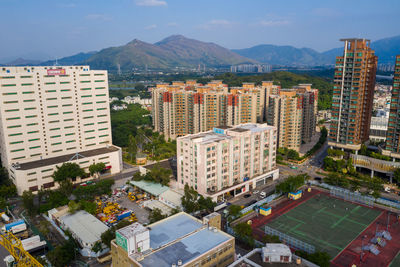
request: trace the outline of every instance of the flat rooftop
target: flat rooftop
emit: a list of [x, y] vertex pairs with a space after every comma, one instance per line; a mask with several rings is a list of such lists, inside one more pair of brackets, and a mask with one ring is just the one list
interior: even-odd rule
[[91, 150], [82, 151], [77, 153], [73, 153], [65, 155], [54, 157], [39, 160], [18, 164], [21, 166], [16, 170], [29, 170], [52, 165], [61, 164], [65, 162], [71, 161], [71, 159], [75, 160], [77, 159], [76, 157], [78, 153], [78, 159], [83, 159], [87, 157], [91, 157], [109, 153], [114, 152], [119, 150], [120, 149], [114, 146], [109, 146], [107, 147], [99, 148]]
[[149, 254], [139, 261], [140, 264], [145, 267], [162, 267], [164, 266], [169, 267], [181, 260], [183, 264], [193, 260], [212, 249], [234, 238], [233, 237], [219, 230], [209, 230], [207, 226], [202, 224], [199, 220], [183, 212], [177, 214], [155, 223], [148, 226], [150, 230], [150, 247], [155, 251]]

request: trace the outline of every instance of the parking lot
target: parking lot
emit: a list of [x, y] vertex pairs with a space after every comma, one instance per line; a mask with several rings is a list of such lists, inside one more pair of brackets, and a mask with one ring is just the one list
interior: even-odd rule
[[121, 205], [121, 207], [129, 209], [127, 210], [131, 210], [135, 213], [136, 217], [137, 218], [139, 223], [144, 224], [148, 224], [149, 222], [148, 217], [150, 212], [146, 209], [145, 208], [141, 208], [136, 202], [132, 202], [128, 197], [127, 195], [123, 195], [119, 198], [118, 198], [116, 202]]

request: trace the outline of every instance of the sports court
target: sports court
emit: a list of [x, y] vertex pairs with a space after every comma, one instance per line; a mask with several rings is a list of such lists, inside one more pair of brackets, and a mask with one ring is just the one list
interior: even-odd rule
[[304, 202], [266, 224], [272, 228], [309, 244], [314, 245], [317, 251], [325, 251], [333, 257], [337, 255], [342, 250], [366, 228], [381, 214], [381, 211], [348, 202], [321, 194], [319, 194]]

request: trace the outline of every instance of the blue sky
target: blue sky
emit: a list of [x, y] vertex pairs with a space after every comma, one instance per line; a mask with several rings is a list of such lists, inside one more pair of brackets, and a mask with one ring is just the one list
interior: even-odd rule
[[399, 28], [400, 0], [394, 0], [262, 0], [121, 0], [0, 0], [0, 17], [2, 36], [0, 43], [0, 59], [22, 56], [26, 58], [55, 58], [124, 44], [136, 38], [148, 42], [153, 43], [173, 34], [181, 34], [191, 38], [214, 43], [230, 48], [245, 48], [260, 44], [291, 45], [298, 47], [308, 47], [321, 51], [341, 46], [338, 39], [346, 37], [361, 37], [375, 40], [400, 34]]

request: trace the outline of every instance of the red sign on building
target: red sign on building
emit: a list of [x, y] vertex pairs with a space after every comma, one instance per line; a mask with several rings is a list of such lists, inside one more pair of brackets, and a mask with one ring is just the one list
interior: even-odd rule
[[66, 70], [64, 69], [48, 69], [47, 71], [47, 75], [53, 75], [51, 76], [60, 75], [64, 75], [66, 74]]

